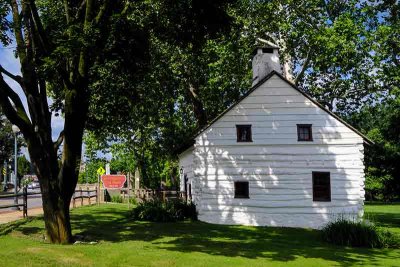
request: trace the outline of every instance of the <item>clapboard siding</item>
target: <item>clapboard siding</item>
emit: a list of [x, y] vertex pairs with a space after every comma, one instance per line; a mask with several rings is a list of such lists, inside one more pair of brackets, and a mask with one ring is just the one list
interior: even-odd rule
[[[275, 201], [284, 201], [307, 200], [312, 200], [312, 195], [305, 195], [303, 192], [298, 194], [291, 193], [293, 194], [263, 194], [265, 193], [259, 194], [253, 193], [251, 197], [252, 200]], [[235, 199], [239, 202], [242, 202], [238, 199], [236, 199], [231, 195], [219, 195], [219, 194], [203, 192], [202, 197], [204, 199], [223, 201]], [[359, 193], [355, 194], [338, 194], [332, 197], [333, 200], [341, 200], [360, 201]]]
[[[230, 225], [234, 224], [258, 226], [269, 225], [269, 226], [290, 227], [318, 228], [324, 224], [339, 217], [338, 212], [332, 213], [286, 213], [272, 213], [258, 212], [238, 211], [234, 212], [224, 211], [211, 211], [202, 216], [201, 220], [211, 223], [225, 224]], [[343, 212], [344, 216], [340, 214], [340, 217], [347, 217], [351, 219], [357, 218], [363, 213], [350, 212]]]
[[321, 154], [317, 155], [311, 154], [313, 155], [305, 154], [307, 155], [297, 154], [273, 154], [255, 155], [251, 154], [243, 155], [234, 155], [218, 154], [212, 155], [214, 154], [207, 155], [203, 154], [201, 158], [195, 160], [195, 162], [203, 162], [207, 160], [213, 160], [217, 161], [221, 160], [240, 161], [250, 161], [255, 162], [262, 161], [260, 162], [269, 161], [285, 161], [283, 162], [292, 161], [305, 161], [303, 160], [310, 161], [332, 161], [341, 160], [343, 161], [354, 160], [354, 158], [362, 154], [357, 152], [353, 154], [345, 154], [340, 156], [333, 154]]
[[361, 162], [357, 162], [356, 160], [348, 161], [306, 161], [308, 160], [300, 161], [263, 161], [233, 161], [229, 160], [221, 161], [210, 160], [202, 161], [196, 160], [195, 162], [197, 167], [205, 170], [203, 171], [209, 171], [209, 166], [217, 166], [224, 169], [229, 168], [254, 168], [306, 168], [308, 169], [313, 167], [317, 168], [321, 167], [326, 168], [333, 168], [358, 169], [365, 169]]
[[[292, 127], [296, 124], [303, 123], [309, 123], [309, 121], [303, 120], [299, 121], [293, 120], [288, 121], [282, 120], [281, 121], [275, 120], [271, 120], [267, 118], [263, 121], [252, 121], [252, 127], [271, 127], [275, 128], [286, 127]], [[336, 122], [332, 121], [317, 120], [313, 120], [312, 124], [314, 128], [315, 127], [332, 127], [336, 128], [343, 127], [343, 126], [337, 124]], [[234, 121], [225, 121], [221, 122], [217, 121], [213, 127], [206, 130], [204, 133], [213, 129], [216, 129], [228, 127], [233, 127], [237, 124], [241, 124], [242, 122], [241, 123]]]
[[[259, 126], [257, 127], [252, 124], [252, 130], [254, 135], [260, 135], [267, 134], [265, 135], [274, 134], [297, 134], [297, 128], [292, 125], [281, 126], [277, 127], [268, 126], [264, 127]], [[322, 135], [327, 134], [342, 134], [339, 136], [335, 135], [336, 138], [346, 134], [353, 134], [352, 130], [346, 127], [322, 126], [317, 126], [313, 125], [313, 134], [318, 134]], [[214, 136], [236, 136], [236, 129], [234, 124], [229, 127], [214, 127], [206, 132], [207, 134], [207, 138], [210, 138]]]
[[181, 174], [180, 181], [180, 190], [184, 192], [184, 179], [185, 175], [191, 181], [195, 180], [194, 179], [194, 175], [193, 168], [194, 168], [193, 163], [194, 154], [193, 153], [193, 147], [191, 147], [179, 155], [180, 169], [182, 169], [183, 173]]
[[291, 214], [295, 216], [297, 214], [317, 214], [338, 213], [338, 217], [340, 213], [357, 213], [361, 205], [350, 205], [330, 207], [286, 207], [282, 206], [278, 207], [265, 207], [250, 205], [246, 206], [232, 205], [214, 204], [216, 205], [208, 204], [210, 205], [202, 205], [201, 210], [211, 212], [211, 211], [238, 212], [260, 213], [269, 214]]
[[[307, 183], [298, 184], [296, 183], [285, 183], [280, 181], [275, 183], [271, 181], [249, 181], [249, 186], [250, 190], [257, 189], [261, 188], [266, 189], [296, 189], [302, 190], [307, 189], [312, 190], [312, 182], [308, 179]], [[209, 181], [201, 183], [202, 187], [211, 189], [222, 190], [227, 189], [232, 190], [233, 186], [233, 181]], [[350, 181], [342, 182], [344, 181], [331, 180], [331, 188], [338, 189], [337, 192], [342, 192], [343, 189], [353, 189], [359, 186], [360, 182], [354, 181]], [[243, 181], [248, 181], [246, 180], [240, 180]], [[333, 189], [333, 194], [335, 191]]]
[[[195, 200], [200, 220], [214, 223], [306, 227], [319, 228], [334, 217], [344, 213], [354, 216], [362, 214], [364, 195], [364, 187], [363, 138], [358, 134], [315, 104], [279, 77], [274, 75], [195, 138], [192, 161], [193, 177], [197, 187]], [[323, 171], [330, 172], [331, 182], [331, 202], [313, 202], [312, 171]], [[252, 124], [252, 142], [237, 143], [236, 128], [237, 124]], [[298, 142], [297, 137], [297, 124], [312, 124], [313, 142]], [[234, 199], [234, 181], [249, 181], [249, 199]]]
[[362, 155], [363, 149], [361, 144], [330, 145], [324, 144], [317, 144], [310, 142], [303, 142], [301, 143], [292, 144], [270, 145], [265, 145], [261, 146], [253, 143], [237, 143], [230, 145], [218, 145], [213, 146], [205, 145], [197, 145], [194, 153], [199, 156], [204, 156], [204, 154], [215, 155], [223, 155], [221, 154], [230, 155], [308, 155], [312, 154], [314, 155], [325, 154], [340, 155], [357, 154]]
[[273, 174], [277, 175], [296, 174], [300, 175], [305, 174], [311, 174], [311, 171], [329, 172], [333, 175], [342, 173], [348, 175], [360, 175], [364, 173], [360, 168], [356, 169], [337, 170], [333, 170], [330, 168], [325, 168], [321, 167], [315, 168], [299, 168], [295, 167], [281, 168], [271, 168], [267, 169], [263, 168], [250, 168], [245, 166], [238, 168], [232, 168], [225, 170], [223, 168], [213, 167], [209, 167], [206, 169], [195, 169], [194, 173], [196, 177], [197, 176], [203, 176], [203, 177], [214, 174], [215, 175], [260, 175], [269, 175]]

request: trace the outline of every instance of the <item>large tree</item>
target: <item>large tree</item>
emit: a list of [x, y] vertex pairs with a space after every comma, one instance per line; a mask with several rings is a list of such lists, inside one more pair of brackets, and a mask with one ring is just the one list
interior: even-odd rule
[[[92, 94], [90, 88], [94, 78], [93, 67], [103, 62], [105, 55], [102, 50], [112, 45], [115, 40], [112, 27], [117, 23], [126, 20], [126, 14], [129, 9], [130, 1], [90, 0], [60, 0], [56, 1], [36, 0], [6, 0], [0, 6], [0, 28], [9, 30], [12, 38], [7, 38], [7, 33], [2, 32], [0, 36], [4, 45], [10, 45], [10, 40], [14, 40], [16, 47], [15, 53], [21, 65], [21, 75], [11, 73], [0, 65], [0, 105], [8, 119], [20, 128], [26, 141], [29, 153], [41, 186], [45, 224], [49, 241], [55, 243], [68, 243], [72, 241], [69, 206], [77, 182], [81, 155], [83, 133], [88, 115], [88, 109]], [[53, 141], [51, 123], [52, 111], [61, 112], [65, 120], [64, 128], [57, 140]], [[21, 88], [27, 101], [27, 111], [21, 98], [5, 80], [6, 76], [16, 82]], [[133, 50], [142, 51], [145, 46], [140, 42], [131, 42]], [[49, 93], [55, 102], [50, 106], [48, 100]], [[61, 143], [61, 160], [59, 165], [58, 154]], [[127, 38], [134, 39], [138, 34]]]

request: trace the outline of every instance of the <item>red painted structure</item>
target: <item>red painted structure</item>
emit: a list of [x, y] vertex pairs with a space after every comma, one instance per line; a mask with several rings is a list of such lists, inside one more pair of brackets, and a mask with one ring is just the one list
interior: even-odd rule
[[105, 188], [108, 189], [116, 189], [123, 188], [126, 181], [126, 176], [124, 175], [103, 175], [102, 174], [101, 179]]

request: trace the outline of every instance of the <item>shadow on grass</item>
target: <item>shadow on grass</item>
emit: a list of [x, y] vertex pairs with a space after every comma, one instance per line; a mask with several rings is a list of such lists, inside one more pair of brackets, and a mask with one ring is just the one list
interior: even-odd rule
[[22, 226], [27, 224], [33, 220], [35, 219], [33, 218], [29, 218], [25, 219], [19, 220], [16, 221], [0, 225], [0, 236], [6, 235], [10, 233], [15, 230], [20, 229]]
[[378, 226], [387, 228], [395, 231], [400, 233], [400, 203], [384, 204], [386, 203], [373, 203], [373, 206], [370, 202], [366, 207], [373, 207], [363, 216], [374, 223]]
[[357, 248], [346, 248], [329, 245], [321, 241], [319, 231], [314, 230], [287, 228], [230, 226], [226, 225], [216, 225], [198, 222], [160, 223], [136, 222], [130, 221], [127, 210], [121, 210], [110, 208], [104, 209], [94, 209], [84, 214], [72, 214], [73, 228], [81, 230], [76, 234], [93, 237], [100, 241], [116, 242], [135, 241], [141, 241], [150, 242], [159, 249], [189, 253], [197, 252], [220, 256], [235, 257], [243, 257], [252, 259], [261, 258], [284, 262], [294, 260], [299, 257], [321, 259], [331, 261], [338, 265], [347, 266], [358, 264], [362, 261], [366, 261], [372, 265], [383, 258], [389, 259], [394, 257], [390, 250], [376, 250]]

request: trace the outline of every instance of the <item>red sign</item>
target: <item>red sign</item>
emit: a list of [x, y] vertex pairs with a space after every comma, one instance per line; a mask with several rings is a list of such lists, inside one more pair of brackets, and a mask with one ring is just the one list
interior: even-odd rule
[[124, 184], [126, 181], [126, 176], [124, 175], [103, 175], [102, 174], [101, 179], [105, 188], [108, 189], [114, 189], [123, 188]]

